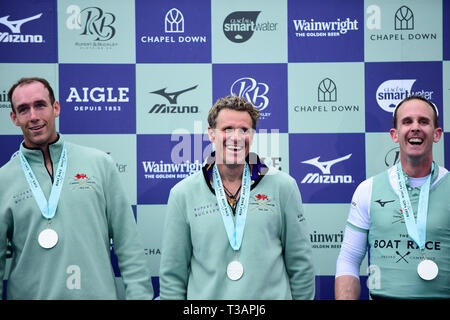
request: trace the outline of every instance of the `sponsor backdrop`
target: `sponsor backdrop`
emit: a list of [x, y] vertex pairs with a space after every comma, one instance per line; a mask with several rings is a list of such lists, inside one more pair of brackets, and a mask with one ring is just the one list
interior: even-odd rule
[[[253, 147], [269, 165], [289, 173], [296, 179], [302, 194], [310, 231], [316, 269], [316, 299], [332, 299], [336, 258], [340, 248], [352, 194], [360, 182], [399, 161], [399, 150], [389, 137], [393, 108], [398, 101], [413, 93], [423, 94], [437, 105], [444, 134], [434, 151], [438, 164], [450, 166], [450, 117], [447, 106], [450, 102], [450, 0], [341, 0], [247, 0], [193, 1], [101, 0], [0, 0], [0, 165], [6, 163], [18, 148], [22, 133], [10, 120], [7, 92], [11, 85], [22, 76], [40, 76], [49, 79], [61, 104], [61, 114], [57, 122], [58, 130], [70, 141], [98, 148], [110, 154], [115, 160], [134, 211], [153, 279], [156, 299], [159, 295], [159, 267], [165, 210], [170, 188], [182, 179], [201, 169], [202, 162], [212, 149], [207, 137], [207, 112], [217, 98], [234, 93], [244, 96], [260, 109], [261, 117]], [[363, 296], [367, 300], [367, 256], [361, 268]], [[117, 282], [121, 285], [120, 272], [116, 268]], [[408, 263], [407, 258], [396, 263]]]

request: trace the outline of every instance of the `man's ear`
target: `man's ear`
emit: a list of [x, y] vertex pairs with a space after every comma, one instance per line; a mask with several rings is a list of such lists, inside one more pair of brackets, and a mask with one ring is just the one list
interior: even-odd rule
[[213, 128], [209, 127], [208, 128], [208, 134], [209, 140], [212, 144], [215, 140], [215, 133]]
[[17, 121], [17, 117], [15, 112], [11, 111], [10, 113], [10, 117], [13, 123], [17, 126], [19, 126], [18, 122]]
[[441, 140], [442, 134], [442, 128], [438, 128], [434, 130], [433, 136], [433, 140], [435, 143], [439, 142], [440, 138]]
[[390, 133], [392, 140], [396, 143], [398, 143], [398, 133], [397, 129], [393, 128], [390, 129]]
[[58, 101], [55, 101], [53, 105], [55, 118], [58, 117], [59, 117], [60, 113], [60, 105]]

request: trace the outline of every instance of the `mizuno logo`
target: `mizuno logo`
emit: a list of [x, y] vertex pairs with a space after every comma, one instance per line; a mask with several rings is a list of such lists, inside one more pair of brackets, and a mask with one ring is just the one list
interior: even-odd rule
[[322, 171], [322, 174], [330, 174], [331, 166], [332, 166], [337, 163], [341, 162], [350, 158], [352, 154], [349, 154], [345, 156], [340, 158], [328, 161], [319, 162], [319, 160], [320, 156], [315, 158], [304, 161], [301, 162], [304, 163], [312, 165], [318, 168]]
[[39, 14], [28, 18], [12, 21], [8, 21], [9, 16], [5, 16], [0, 18], [0, 23], [4, 24], [6, 26], [10, 29], [12, 33], [18, 33], [22, 32], [20, 30], [21, 26], [25, 23], [33, 20], [38, 19], [42, 16], [42, 13]]
[[373, 201], [375, 202], [379, 204], [380, 204], [381, 207], [383, 207], [388, 203], [395, 202], [395, 200], [386, 201], [382, 201], [380, 198], [379, 200]]
[[198, 85], [197, 85], [190, 88], [182, 90], [176, 92], [168, 93], [166, 91], [167, 88], [161, 89], [150, 93], [158, 94], [166, 98], [169, 102], [171, 104], [176, 104], [177, 102], [177, 97], [183, 93], [187, 92], [188, 91], [196, 89]]
[[320, 162], [319, 160], [320, 156], [309, 160], [302, 161], [302, 163], [309, 164], [314, 166], [321, 170], [322, 174], [309, 172], [302, 180], [301, 183], [314, 184], [350, 184], [354, 182], [351, 175], [330, 175], [331, 167], [335, 164], [341, 162], [350, 158], [352, 154], [349, 154], [345, 156], [334, 160]]

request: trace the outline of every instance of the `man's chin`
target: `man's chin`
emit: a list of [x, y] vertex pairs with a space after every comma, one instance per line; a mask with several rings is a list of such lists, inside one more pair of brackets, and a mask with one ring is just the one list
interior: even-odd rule
[[26, 145], [29, 145], [29, 147], [36, 148], [40, 148], [41, 146], [45, 146], [48, 139], [44, 139], [42, 136], [42, 138], [38, 137], [34, 137], [30, 139], [29, 137], [27, 140]]
[[239, 166], [243, 164], [245, 164], [245, 158], [227, 158], [220, 161], [220, 160], [216, 163], [221, 164], [223, 164], [229, 166]]

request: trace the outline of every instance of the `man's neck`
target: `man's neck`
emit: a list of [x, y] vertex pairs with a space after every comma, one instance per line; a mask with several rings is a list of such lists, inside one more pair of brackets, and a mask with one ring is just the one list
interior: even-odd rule
[[53, 177], [53, 167], [50, 155], [48, 143], [45, 147], [41, 147], [41, 150], [44, 156], [44, 159], [45, 165], [49, 174]]
[[221, 164], [217, 164], [218, 169], [223, 183], [232, 185], [237, 184], [241, 184], [243, 170], [245, 165], [241, 164], [231, 165]]
[[432, 158], [431, 158], [419, 161], [417, 161], [405, 160], [401, 159], [402, 169], [405, 174], [409, 177], [418, 178], [424, 177], [430, 174], [432, 165]]
[[[49, 148], [49, 144], [53, 143], [58, 140], [58, 135], [52, 142], [48, 142], [44, 144], [37, 146], [42, 152], [44, 159], [44, 163], [47, 170], [50, 176], [53, 177], [53, 166], [50, 154]], [[26, 142], [25, 143], [25, 147], [30, 148], [34, 148], [29, 146], [28, 146]]]

